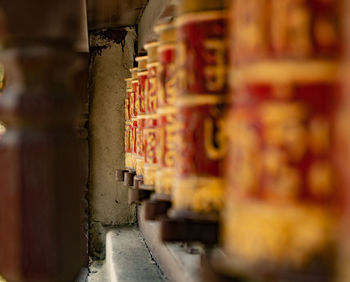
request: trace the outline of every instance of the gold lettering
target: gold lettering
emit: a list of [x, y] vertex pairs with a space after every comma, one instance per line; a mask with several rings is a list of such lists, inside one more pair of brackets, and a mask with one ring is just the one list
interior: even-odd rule
[[165, 92], [164, 85], [163, 85], [165, 77], [164, 66], [160, 64], [159, 63], [158, 70], [158, 76], [157, 83], [158, 87], [157, 88], [157, 92], [159, 104], [165, 105]]
[[135, 109], [134, 107], [135, 103], [134, 92], [133, 90], [130, 94], [130, 114], [132, 118], [135, 114], [135, 111], [134, 113]]
[[145, 81], [144, 100], [143, 98], [146, 107], [146, 111], [148, 111], [150, 108], [149, 102], [150, 100], [150, 82], [148, 77]]
[[149, 77], [149, 82], [150, 88], [148, 94], [148, 104], [147, 104], [150, 110], [152, 111], [156, 110], [157, 106], [157, 97], [156, 93], [157, 89], [156, 87], [157, 79], [154, 77], [150, 78]]
[[326, 161], [321, 161], [313, 164], [310, 169], [308, 176], [308, 182], [311, 190], [314, 195], [319, 196], [328, 196], [332, 192], [333, 182], [332, 166]]
[[186, 60], [187, 62], [186, 46], [184, 42], [180, 42], [178, 45], [177, 51], [178, 53], [177, 52], [178, 59], [177, 57], [179, 67], [178, 68], [178, 75], [179, 85], [179, 89], [183, 91], [186, 89], [187, 89], [187, 83], [188, 83], [187, 79], [189, 79], [187, 77]]
[[133, 153], [137, 152], [136, 151], [136, 133], [135, 135], [136, 128], [132, 128], [131, 131], [131, 148]]
[[176, 124], [172, 123], [170, 123], [166, 125], [166, 146], [167, 148], [165, 156], [165, 160], [166, 166], [170, 167], [174, 166], [174, 159], [176, 147]]
[[135, 110], [137, 114], [140, 113], [140, 97], [139, 93], [140, 89], [139, 88], [141, 87], [137, 86], [135, 93]]
[[144, 86], [140, 85], [140, 91], [138, 99], [139, 101], [139, 109], [140, 111], [144, 111], [145, 107], [144, 94], [145, 96], [145, 90]]
[[235, 20], [234, 30], [235, 38], [235, 44], [237, 49], [242, 52], [252, 54], [258, 50], [266, 48], [265, 29], [265, 24], [266, 20], [264, 16], [266, 1], [262, 0], [237, 0], [235, 6], [237, 18]]
[[286, 49], [290, 50], [295, 55], [309, 55], [312, 51], [312, 46], [310, 33], [311, 23], [310, 11], [305, 0], [274, 0], [272, 3], [271, 28], [271, 42], [274, 49], [282, 51]]
[[160, 164], [163, 165], [163, 161], [165, 153], [165, 128], [163, 127], [159, 127], [157, 136], [158, 136], [157, 156], [157, 159]]
[[264, 130], [263, 132], [264, 138], [268, 145], [275, 146], [279, 146], [285, 148], [288, 152], [291, 159], [297, 161], [303, 157], [307, 148], [307, 131], [303, 125], [306, 115], [302, 105], [298, 103], [286, 103], [274, 102], [272, 103], [266, 103], [261, 106], [260, 110], [264, 125]]
[[223, 39], [210, 39], [204, 42], [205, 47], [208, 52], [214, 52], [215, 64], [213, 65], [206, 65], [204, 71], [206, 79], [206, 86], [209, 91], [218, 91], [223, 90], [225, 86], [226, 76], [226, 67], [225, 63], [226, 45]]
[[263, 158], [263, 167], [267, 174], [265, 185], [267, 187], [271, 190], [281, 198], [287, 199], [291, 199], [296, 196], [298, 191], [301, 184], [301, 176], [298, 170], [288, 165], [288, 154], [277, 148], [271, 147], [265, 150]]
[[172, 63], [168, 65], [168, 79], [166, 82], [166, 95], [167, 103], [172, 105], [175, 101], [176, 95], [176, 90], [177, 92], [176, 85], [177, 77], [175, 74], [175, 65], [176, 64]]
[[227, 149], [227, 141], [225, 133], [225, 124], [223, 119], [219, 119], [215, 122], [212, 118], [207, 118], [204, 122], [204, 138], [206, 154], [210, 159], [215, 160], [222, 159], [226, 155]]
[[263, 124], [263, 136], [267, 146], [264, 152], [264, 159], [263, 166], [267, 174], [265, 185], [281, 198], [288, 199], [293, 199], [298, 193], [301, 183], [301, 176], [298, 169], [289, 164], [290, 161], [300, 161], [304, 156], [308, 146], [307, 139], [307, 130], [304, 124], [306, 117], [305, 108], [299, 103], [295, 103], [273, 102], [271, 103], [266, 103], [261, 106], [261, 113]]
[[230, 149], [230, 162], [233, 165], [232, 170], [236, 172], [233, 174], [228, 174], [228, 181], [233, 184], [233, 187], [236, 187], [238, 192], [252, 192], [257, 190], [260, 184], [260, 179], [261, 165], [260, 156], [259, 137], [254, 129], [247, 121], [245, 115], [241, 116], [239, 112], [236, 112], [232, 117], [228, 125], [232, 130], [230, 132], [230, 140], [231, 144]]
[[155, 130], [153, 129], [147, 129], [145, 133], [146, 135], [147, 145], [146, 152], [147, 162], [149, 163], [153, 163], [156, 156], [155, 147], [156, 149], [156, 141]]

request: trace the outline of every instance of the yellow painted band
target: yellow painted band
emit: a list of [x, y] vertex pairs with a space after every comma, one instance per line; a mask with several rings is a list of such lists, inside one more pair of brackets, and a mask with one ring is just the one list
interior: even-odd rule
[[148, 71], [147, 71], [141, 70], [143, 71], [138, 72], [138, 77], [141, 76], [143, 76], [148, 75]]
[[228, 14], [226, 11], [222, 10], [219, 10], [215, 11], [209, 11], [197, 12], [181, 15], [180, 15], [176, 21], [176, 25], [177, 27], [181, 26], [190, 22], [198, 22], [202, 21], [215, 20], [226, 19], [228, 18]]
[[158, 115], [163, 114], [174, 114], [178, 112], [178, 109], [176, 107], [172, 106], [168, 106], [166, 107], [158, 108], [157, 111]]
[[149, 63], [147, 64], [147, 68], [155, 67], [159, 66], [159, 62], [152, 62], [154, 63]]
[[137, 62], [147, 60], [148, 58], [148, 56], [139, 56], [141, 57], [136, 57], [136, 59], [135, 59]]
[[158, 118], [159, 115], [157, 114], [147, 114], [142, 116], [146, 119], [154, 119]]
[[216, 104], [221, 103], [225, 101], [225, 96], [221, 95], [196, 94], [194, 95], [178, 97], [177, 101], [175, 102], [176, 106], [188, 106], [197, 105], [212, 104]]
[[279, 83], [292, 82], [313, 82], [322, 81], [333, 82], [338, 78], [339, 72], [339, 64], [335, 61], [329, 61], [325, 60], [313, 61], [308, 61], [301, 62], [289, 61], [282, 61], [278, 62], [268, 61], [250, 65], [243, 67], [235, 67], [231, 73], [231, 81], [233, 82], [233, 86], [237, 86], [241, 84], [252, 82], [275, 82]]

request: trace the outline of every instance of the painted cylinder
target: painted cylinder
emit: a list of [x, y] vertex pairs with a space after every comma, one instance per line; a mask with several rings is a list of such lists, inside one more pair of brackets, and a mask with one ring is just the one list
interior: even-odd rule
[[260, 275], [263, 281], [270, 281], [267, 276], [274, 277], [271, 281], [314, 281], [315, 277], [323, 278], [319, 281], [330, 281], [334, 271], [336, 236], [340, 188], [334, 157], [336, 148], [335, 129], [340, 97], [338, 72], [341, 37], [338, 18], [338, 1], [262, 0], [236, 0], [232, 7], [231, 46], [231, 97], [234, 104], [229, 115], [227, 129], [229, 133], [229, 150], [226, 171], [226, 202], [223, 220], [222, 244], [225, 251], [234, 261], [240, 261], [239, 269]]
[[145, 126], [144, 133], [145, 151], [144, 178], [144, 185], [151, 186], [155, 186], [155, 178], [157, 167], [156, 145], [157, 125], [157, 111], [158, 105], [157, 88], [157, 84], [158, 56], [158, 42], [152, 42], [145, 45], [145, 49], [148, 54], [147, 70], [148, 72], [146, 84], [145, 106], [146, 116]]
[[178, 109], [178, 130], [179, 144], [176, 157], [176, 174], [173, 195], [173, 205], [176, 210], [186, 210], [191, 212], [209, 214], [219, 212], [223, 205], [223, 186], [222, 165], [226, 150], [226, 142], [224, 136], [225, 130], [223, 120], [227, 95], [227, 65], [228, 59], [226, 39], [227, 13], [225, 6], [225, 1], [183, 1], [180, 5], [180, 12], [177, 22], [177, 53], [179, 66], [178, 71], [178, 95], [176, 104]]
[[130, 70], [132, 75], [132, 90], [130, 93], [130, 111], [129, 109], [131, 121], [129, 128], [130, 128], [130, 141], [131, 161], [131, 168], [132, 170], [136, 170], [137, 157], [136, 142], [137, 120], [136, 104], [136, 100], [138, 89], [138, 68], [134, 68]]
[[350, 133], [349, 129], [350, 117], [350, 80], [348, 79], [350, 74], [350, 26], [347, 19], [349, 19], [350, 13], [350, 0], [345, 0], [341, 1], [343, 14], [340, 20], [343, 24], [344, 46], [343, 45], [344, 54], [341, 77], [342, 79], [342, 90], [343, 98], [341, 105], [341, 109], [338, 118], [337, 134], [339, 147], [338, 146], [337, 162], [342, 178], [342, 184], [344, 188], [344, 195], [342, 196], [344, 207], [341, 229], [341, 241], [339, 248], [340, 252], [339, 257], [339, 273], [337, 281], [342, 282], [350, 281], [350, 270], [349, 266], [350, 256], [350, 175], [348, 169], [348, 161], [350, 158]]
[[157, 165], [155, 189], [158, 196], [162, 195], [169, 200], [171, 194], [174, 178], [174, 161], [176, 146], [176, 133], [177, 129], [176, 124], [176, 109], [175, 105], [176, 91], [176, 73], [175, 60], [176, 56], [175, 52], [176, 46], [175, 28], [173, 24], [164, 24], [156, 26], [155, 30], [159, 37], [158, 57], [159, 61], [158, 72], [158, 106], [157, 113], [158, 117], [157, 140]]
[[147, 63], [148, 59], [146, 55], [141, 57], [137, 57], [136, 60], [138, 63], [138, 88], [136, 98], [136, 111], [137, 119], [136, 142], [136, 149], [137, 153], [136, 164], [136, 172], [137, 176], [143, 176], [144, 174], [145, 143], [144, 136], [145, 120], [146, 122], [145, 116], [146, 110], [145, 103], [146, 83], [148, 74], [147, 69]]
[[132, 168], [132, 161], [130, 135], [131, 127], [131, 116], [130, 97], [133, 90], [132, 89], [132, 78], [128, 78], [124, 81], [126, 81], [126, 89], [125, 110], [125, 140], [124, 138], [125, 146], [125, 166], [128, 170]]

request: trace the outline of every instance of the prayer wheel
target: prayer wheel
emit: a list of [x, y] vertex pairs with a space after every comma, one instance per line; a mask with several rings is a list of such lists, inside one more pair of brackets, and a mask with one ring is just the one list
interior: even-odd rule
[[341, 188], [334, 158], [337, 145], [335, 133], [341, 95], [338, 77], [341, 50], [340, 1], [268, 0], [237, 0], [232, 3], [230, 34], [231, 68], [230, 73], [232, 106], [228, 117], [229, 149], [226, 170], [226, 202], [223, 217], [222, 246], [229, 259], [228, 272], [243, 274], [254, 281], [331, 281], [334, 277]]
[[174, 173], [172, 194], [172, 207], [168, 212], [168, 217], [162, 220], [161, 229], [161, 239], [168, 242], [174, 241], [199, 242], [208, 245], [216, 244], [218, 240], [218, 215], [223, 206], [223, 194], [224, 190], [223, 173], [223, 161], [226, 154], [226, 144], [224, 119], [228, 89], [227, 84], [227, 71], [228, 57], [226, 35], [227, 21], [226, 0], [215, 1], [203, 0], [184, 1], [180, 1], [176, 23], [176, 83], [177, 87], [175, 103], [176, 109], [176, 144], [174, 162]]
[[128, 169], [132, 169], [132, 157], [131, 152], [132, 154], [131, 147], [131, 135], [132, 125], [131, 116], [130, 109], [131, 111], [130, 103], [130, 99], [132, 91], [132, 79], [127, 77], [126, 82], [127, 86], [126, 89], [125, 110], [125, 168]]
[[345, 282], [350, 281], [350, 269], [349, 265], [350, 257], [350, 176], [347, 163], [350, 158], [350, 133], [349, 129], [350, 119], [350, 82], [349, 78], [350, 72], [350, 26], [348, 21], [350, 9], [350, 0], [341, 1], [343, 14], [342, 15], [341, 20], [344, 30], [344, 57], [342, 67], [342, 90], [343, 98], [340, 113], [338, 116], [338, 127], [337, 134], [339, 147], [337, 157], [337, 162], [342, 178], [342, 184], [344, 188], [344, 192], [342, 196], [344, 209], [341, 228], [340, 236], [341, 242], [339, 248], [340, 252], [339, 265], [339, 277], [338, 282]]
[[[124, 184], [128, 186], [133, 186], [133, 179], [136, 173], [135, 170], [136, 166], [135, 162], [136, 162], [134, 131], [136, 129], [135, 113], [135, 103], [133, 85], [133, 78], [125, 78], [126, 85], [125, 108], [125, 131], [124, 136], [125, 158], [125, 165], [123, 169], [116, 169], [116, 181], [124, 181]], [[136, 71], [131, 70], [132, 73]]]
[[145, 150], [143, 134], [144, 134], [145, 122], [145, 97], [146, 83], [148, 74], [147, 69], [147, 61], [148, 59], [146, 55], [141, 57], [137, 57], [136, 60], [138, 63], [138, 74], [137, 72], [138, 80], [138, 87], [136, 97], [136, 114], [137, 118], [136, 141], [136, 174], [139, 180], [143, 177], [144, 173], [144, 166]]
[[136, 161], [137, 157], [136, 142], [137, 120], [136, 104], [136, 100], [138, 88], [138, 83], [137, 68], [134, 68], [130, 70], [132, 74], [132, 90], [130, 93], [130, 115], [131, 119], [130, 132], [130, 139], [131, 161], [131, 170], [137, 171], [136, 170]]
[[156, 154], [157, 162], [155, 178], [155, 192], [151, 197], [151, 199], [145, 202], [145, 218], [148, 220], [155, 220], [166, 214], [171, 204], [171, 192], [174, 179], [174, 160], [176, 145], [176, 134], [177, 130], [176, 123], [176, 109], [175, 105], [176, 85], [175, 50], [175, 28], [172, 23], [156, 25], [155, 31], [159, 37], [159, 43], [157, 56], [158, 60], [157, 75], [157, 118], [156, 145]]
[[175, 41], [175, 28], [173, 24], [163, 24], [158, 26], [154, 29], [159, 35], [159, 41], [158, 56], [159, 60], [158, 77], [158, 107], [157, 111], [158, 115], [158, 122], [157, 151], [158, 167], [156, 175], [156, 184], [155, 188], [157, 196], [170, 201], [171, 192], [174, 179], [174, 160], [176, 145], [176, 108], [175, 106], [176, 90]]
[[148, 54], [147, 71], [148, 73], [146, 82], [145, 103], [145, 110], [146, 114], [145, 117], [144, 142], [145, 146], [144, 163], [144, 186], [154, 189], [155, 182], [155, 178], [157, 167], [156, 144], [157, 136], [156, 138], [157, 128], [157, 117], [158, 119], [157, 110], [158, 104], [157, 91], [158, 85], [157, 81], [158, 59], [158, 42], [151, 42], [144, 47]]
[[226, 75], [228, 58], [226, 40], [227, 12], [225, 8], [225, 1], [195, 0], [191, 1], [181, 1], [179, 8], [179, 14], [177, 20], [177, 29], [178, 89], [176, 101], [177, 110], [178, 146], [176, 153], [174, 190], [172, 194], [174, 211], [183, 214], [216, 214], [223, 207], [223, 192], [224, 188], [222, 172], [224, 158], [226, 151], [225, 129], [223, 121], [227, 91], [227, 80]]

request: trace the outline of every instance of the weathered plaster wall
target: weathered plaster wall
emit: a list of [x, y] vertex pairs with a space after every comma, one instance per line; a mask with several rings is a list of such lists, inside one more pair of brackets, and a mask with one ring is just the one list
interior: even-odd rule
[[122, 184], [115, 181], [115, 169], [124, 167], [124, 126], [125, 122], [124, 115], [125, 83], [124, 79], [130, 75], [129, 70], [132, 66], [134, 60], [136, 33], [135, 28], [122, 28], [96, 31], [89, 36], [91, 57], [90, 70], [90, 103], [89, 126], [90, 166], [89, 189], [90, 213], [90, 256], [103, 257], [104, 253], [105, 227], [130, 224], [136, 222], [136, 210], [134, 206], [129, 206], [127, 202], [127, 189]]

